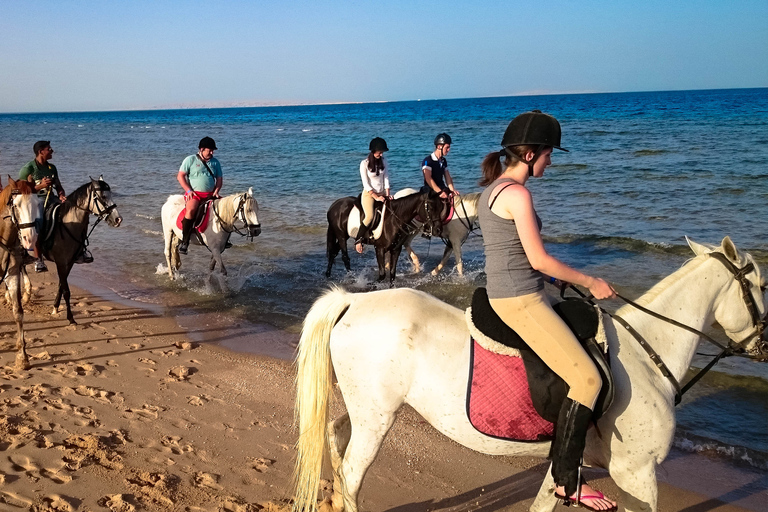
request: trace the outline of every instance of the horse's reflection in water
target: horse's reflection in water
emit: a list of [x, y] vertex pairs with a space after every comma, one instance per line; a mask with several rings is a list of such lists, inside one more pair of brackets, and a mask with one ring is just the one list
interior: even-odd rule
[[[336, 288], [317, 300], [305, 319], [298, 355], [296, 411], [299, 425], [295, 511], [314, 512], [326, 441], [330, 442], [330, 458], [334, 474], [333, 495], [327, 506], [335, 511], [356, 512], [361, 484], [402, 404], [409, 404], [439, 431], [462, 445], [487, 454], [547, 456], [549, 442], [516, 442], [489, 437], [475, 430], [467, 416], [466, 404], [468, 373], [470, 368], [470, 337], [462, 311], [411, 288], [351, 294]], [[629, 511], [657, 511], [656, 468], [669, 453], [675, 428], [675, 389], [628, 331], [609, 317], [604, 317], [616, 390], [614, 403], [588, 435], [584, 459], [586, 464], [606, 468], [623, 493], [618, 502]], [[758, 358], [764, 348], [761, 330], [765, 311], [764, 282], [751, 256], [738, 252], [728, 237], [718, 249], [689, 242], [697, 256], [637, 300], [646, 308], [672, 316], [676, 321], [699, 330], [716, 321], [739, 348]], [[698, 335], [672, 326], [627, 305], [616, 313], [639, 332], [660, 356], [679, 383], [685, 375], [700, 340]], [[537, 512], [552, 511], [557, 503], [551, 491], [555, 484], [548, 473], [530, 510]], [[329, 404], [335, 373], [348, 413], [329, 423]], [[728, 263], [711, 256], [712, 252], [724, 255]]]

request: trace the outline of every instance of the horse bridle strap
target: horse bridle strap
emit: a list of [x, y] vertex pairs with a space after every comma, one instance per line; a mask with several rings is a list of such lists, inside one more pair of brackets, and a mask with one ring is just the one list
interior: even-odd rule
[[217, 207], [217, 203], [214, 199], [213, 206], [213, 210], [223, 229], [228, 233], [234, 232], [242, 236], [250, 236], [249, 233], [243, 233], [235, 224], [238, 214], [242, 212], [242, 219], [245, 225], [249, 230], [253, 227], [259, 227], [259, 224], [251, 225], [248, 222], [246, 218], [244, 209], [246, 200], [245, 194], [242, 194], [239, 199], [239, 202], [233, 216], [232, 229], [230, 230], [226, 228], [226, 224], [219, 214]]
[[[702, 369], [682, 388], [658, 354], [636, 330], [623, 319], [617, 315], [610, 315], [617, 321], [635, 338], [659, 370], [671, 383], [675, 390], [675, 406], [680, 403], [683, 395], [715, 365], [721, 358], [739, 354], [734, 353], [733, 349], [720, 343], [704, 333], [698, 330], [652, 311], [617, 293], [618, 297], [628, 304], [649, 315], [695, 334], [722, 349], [707, 366]], [[751, 293], [749, 281], [745, 277], [754, 270], [754, 265], [750, 263], [739, 269], [722, 253], [714, 252], [709, 254], [725, 265], [739, 283], [742, 289], [742, 296], [751, 315], [755, 330], [743, 340], [738, 345], [756, 335], [761, 335], [765, 329], [767, 314], [765, 318], [761, 319], [757, 310], [757, 306]]]

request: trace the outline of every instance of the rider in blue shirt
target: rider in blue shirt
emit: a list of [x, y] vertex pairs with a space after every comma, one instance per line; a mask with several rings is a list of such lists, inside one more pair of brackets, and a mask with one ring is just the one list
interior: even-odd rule
[[453, 181], [447, 166], [447, 161], [445, 157], [450, 151], [451, 143], [451, 137], [446, 133], [439, 133], [434, 140], [435, 149], [433, 153], [425, 158], [422, 162], [422, 169], [424, 176], [424, 184], [422, 191], [431, 190], [440, 195], [441, 199], [446, 199], [452, 195], [459, 195], [459, 193], [454, 187]]

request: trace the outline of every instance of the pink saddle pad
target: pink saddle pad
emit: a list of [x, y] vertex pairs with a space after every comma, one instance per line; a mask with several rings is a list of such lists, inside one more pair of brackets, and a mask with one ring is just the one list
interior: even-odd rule
[[523, 441], [541, 441], [551, 439], [554, 434], [554, 425], [540, 417], [532, 404], [525, 368], [522, 358], [496, 354], [485, 349], [472, 339], [472, 349], [470, 383], [467, 400], [467, 410], [471, 424], [481, 433], [498, 438]]
[[[206, 210], [199, 224], [195, 228], [199, 233], [203, 233], [206, 230], [210, 215], [210, 203], [205, 205]], [[182, 230], [182, 220], [184, 219], [186, 208], [183, 208], [177, 218], [177, 225], [178, 229]]]

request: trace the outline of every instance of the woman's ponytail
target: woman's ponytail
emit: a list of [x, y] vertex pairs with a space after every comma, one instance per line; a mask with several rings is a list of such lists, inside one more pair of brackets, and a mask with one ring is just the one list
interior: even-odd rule
[[503, 172], [500, 159], [504, 154], [504, 150], [499, 151], [495, 151], [487, 154], [483, 160], [481, 165], [482, 175], [479, 185], [485, 187], [494, 182]]

